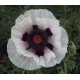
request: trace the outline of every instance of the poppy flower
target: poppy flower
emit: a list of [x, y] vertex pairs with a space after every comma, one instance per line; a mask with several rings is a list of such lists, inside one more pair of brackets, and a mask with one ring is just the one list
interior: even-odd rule
[[12, 27], [11, 32], [11, 37], [8, 42], [7, 47], [7, 49], [8, 55], [11, 61], [15, 66], [28, 70], [33, 70], [38, 69], [42, 67], [50, 67], [55, 66], [55, 65], [60, 63], [65, 56], [65, 55], [67, 52], [68, 36], [64, 28], [61, 27], [59, 23], [59, 19], [58, 21], [53, 14], [49, 11], [45, 9], [36, 9], [34, 10], [32, 9], [27, 11], [23, 14], [25, 15], [20, 15], [15, 21], [15, 25]]

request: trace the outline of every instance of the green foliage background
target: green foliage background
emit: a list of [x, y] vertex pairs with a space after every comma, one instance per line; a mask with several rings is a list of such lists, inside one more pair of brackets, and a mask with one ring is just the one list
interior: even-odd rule
[[[63, 6], [65, 5], [59, 6], [43, 6], [39, 5], [33, 6], [34, 5], [30, 6], [32, 5], [25, 6], [21, 6], [17, 5], [19, 6], [0, 6], [0, 73], [9, 74], [9, 73], [11, 74], [15, 74], [13, 73], [18, 74], [16, 73], [21, 74], [49, 74], [70, 74], [74, 73], [75, 74], [80, 73], [80, 6]], [[11, 29], [12, 25], [13, 27], [15, 23], [15, 20], [19, 15], [24, 13], [27, 9], [28, 10], [31, 9], [47, 9], [51, 11], [56, 17], [56, 18], [60, 20], [60, 24], [65, 28], [68, 34], [69, 38], [68, 51], [64, 59], [63, 59], [61, 63], [53, 67], [47, 68], [42, 68], [37, 70], [31, 71], [21, 69], [13, 65], [9, 59], [7, 53], [7, 48], [6, 50], [7, 44], [7, 42], [10, 37]]]

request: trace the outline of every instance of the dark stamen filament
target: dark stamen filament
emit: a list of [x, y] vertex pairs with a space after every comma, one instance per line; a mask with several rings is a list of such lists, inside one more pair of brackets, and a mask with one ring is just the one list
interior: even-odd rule
[[51, 50], [53, 50], [54, 46], [52, 44], [48, 43], [47, 42], [47, 47]]
[[22, 39], [24, 41], [26, 41], [28, 37], [28, 33], [25, 32]]
[[29, 46], [26, 50], [30, 49], [31, 48], [33, 47], [29, 45]]
[[44, 54], [44, 52], [42, 51], [36, 51], [36, 55], [38, 55], [38, 57], [45, 55]]
[[33, 25], [33, 30], [38, 30], [38, 26], [37, 25]]
[[52, 33], [48, 27], [45, 31], [48, 36], [52, 36]]

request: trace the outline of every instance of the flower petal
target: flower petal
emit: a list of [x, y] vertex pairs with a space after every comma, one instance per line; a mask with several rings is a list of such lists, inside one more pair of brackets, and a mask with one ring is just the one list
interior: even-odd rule
[[38, 9], [32, 10], [34, 9], [30, 10], [29, 10], [25, 12], [24, 16], [27, 17], [31, 17], [32, 19], [39, 18], [48, 18], [56, 20], [55, 16], [49, 11], [46, 9]]
[[44, 54], [45, 52], [44, 57], [46, 61], [46, 65], [50, 60], [51, 58], [55, 58], [56, 57], [54, 53], [54, 52], [47, 48], [46, 48], [44, 52]]
[[25, 18], [23, 21], [18, 24], [16, 24], [13, 28], [12, 26], [11, 37], [12, 38], [16, 48], [17, 48], [18, 53], [23, 55], [27, 57], [31, 57], [35, 55], [31, 52], [25, 49], [29, 48], [28, 47], [28, 43], [23, 41], [22, 42], [22, 38], [23, 34], [27, 31], [28, 33], [30, 28], [30, 31], [32, 27], [32, 23], [31, 18]]
[[18, 24], [26, 18], [30, 17], [35, 24], [36, 18], [47, 18], [57, 20], [53, 14], [49, 11], [46, 9], [34, 9], [36, 10], [31, 9], [31, 10], [26, 11], [24, 15], [20, 15], [16, 20], [16, 22], [15, 20], [16, 24]]
[[45, 52], [43, 59], [44, 57], [44, 65], [41, 66], [45, 67], [51, 67], [56, 65], [56, 59], [55, 61], [56, 56], [54, 52], [47, 48], [46, 48], [44, 52]]
[[32, 58], [38, 63], [36, 64], [40, 65], [44, 67], [48, 64], [50, 63], [48, 62], [52, 59], [50, 58], [55, 58], [56, 57], [54, 53], [50, 50], [47, 48], [44, 50], [44, 56], [42, 56], [38, 57], [37, 55]]
[[33, 57], [33, 58], [38, 65], [40, 65], [40, 60], [38, 56], [36, 55], [34, 56]]
[[[58, 20], [53, 20], [53, 19], [43, 19], [43, 20], [41, 20], [40, 22], [42, 21], [43, 22], [45, 21], [45, 24], [44, 25], [45, 27], [42, 28], [50, 28], [50, 29], [53, 34], [53, 35], [49, 38], [48, 42], [51, 43], [54, 47], [56, 47], [56, 48], [61, 48], [61, 42], [60, 42], [60, 39], [61, 39], [61, 29], [59, 25], [59, 21]], [[43, 20], [45, 20], [43, 21]], [[39, 23], [38, 23], [39, 24]], [[40, 24], [41, 24], [41, 23]]]
[[55, 61], [59, 64], [65, 56], [67, 52], [67, 48], [68, 44], [67, 46], [68, 42], [68, 36], [66, 32], [62, 27], [61, 29], [61, 48], [54, 48], [54, 52], [56, 56], [55, 60], [57, 60]]
[[39, 65], [44, 66], [45, 66], [45, 58], [42, 56], [40, 56], [39, 59]]
[[61, 27], [61, 45], [64, 49], [65, 48], [69, 45], [67, 45], [69, 40], [68, 41], [68, 36], [66, 30], [65, 29]]
[[65, 56], [67, 51], [67, 50], [60, 49], [54, 48], [54, 52], [56, 56], [55, 60], [57, 63], [58, 65], [60, 63]]
[[[35, 22], [32, 23], [38, 25], [40, 29], [45, 30], [46, 28], [50, 28], [51, 32], [54, 34], [61, 32], [60, 31], [59, 25], [59, 21], [57, 20], [46, 18], [36, 18]], [[55, 29], [55, 27], [56, 27], [56, 28]], [[58, 31], [60, 32], [57, 32]]]
[[50, 26], [46, 25], [49, 24], [47, 22], [49, 21], [48, 18], [36, 18], [36, 20], [35, 24], [38, 25], [39, 28], [43, 30], [44, 30]]
[[13, 64], [21, 68], [28, 70], [34, 70], [42, 67], [38, 65], [37, 65], [35, 61], [34, 62], [33, 58], [29, 58], [19, 54], [20, 53], [17, 53], [14, 43], [12, 40], [13, 39], [9, 39], [8, 43], [7, 48], [8, 55]]
[[50, 40], [50, 44], [51, 43], [54, 45], [53, 41], [54, 42], [60, 42], [61, 34], [61, 29], [59, 25], [59, 21], [57, 20], [51, 20], [50, 23], [50, 29], [53, 34], [50, 38], [49, 42]]
[[31, 18], [25, 18], [23, 21], [18, 24], [16, 24], [16, 25], [12, 27], [11, 34], [11, 38], [13, 36], [17, 37], [21, 39], [24, 33], [27, 32], [29, 33], [32, 28], [32, 22]]
[[55, 57], [56, 59], [56, 57], [54, 53], [48, 49], [45, 51], [48, 53], [45, 53], [43, 59], [42, 57], [40, 61], [43, 62], [40, 64], [44, 67], [51, 67], [56, 65]]
[[49, 62], [45, 64], [44, 68], [45, 67], [51, 67], [56, 65], [56, 62], [54, 58], [51, 58]]
[[24, 20], [25, 16], [24, 18], [24, 15], [20, 15], [16, 20], [15, 23], [18, 24], [23, 20]]
[[18, 53], [27, 57], [32, 57], [36, 55], [33, 53], [33, 51], [26, 50], [28, 47], [28, 43], [23, 41], [22, 40], [18, 38], [12, 37], [14, 43]]

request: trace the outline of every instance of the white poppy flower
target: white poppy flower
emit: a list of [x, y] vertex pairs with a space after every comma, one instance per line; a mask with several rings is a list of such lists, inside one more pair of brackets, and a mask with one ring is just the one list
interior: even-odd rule
[[33, 10], [29, 10], [24, 13], [24, 15], [20, 15], [16, 20], [15, 22], [15, 26], [12, 27], [11, 32], [11, 37], [8, 42], [7, 47], [7, 49], [8, 55], [13, 64], [21, 68], [28, 70], [33, 70], [38, 69], [42, 67], [50, 67], [55, 66], [55, 65], [60, 63], [65, 56], [65, 55], [67, 52], [68, 36], [65, 30], [66, 29], [63, 29], [60, 25], [59, 27], [59, 22], [51, 12], [45, 9], [37, 9], [39, 10], [35, 9], [36, 10], [31, 9]]

